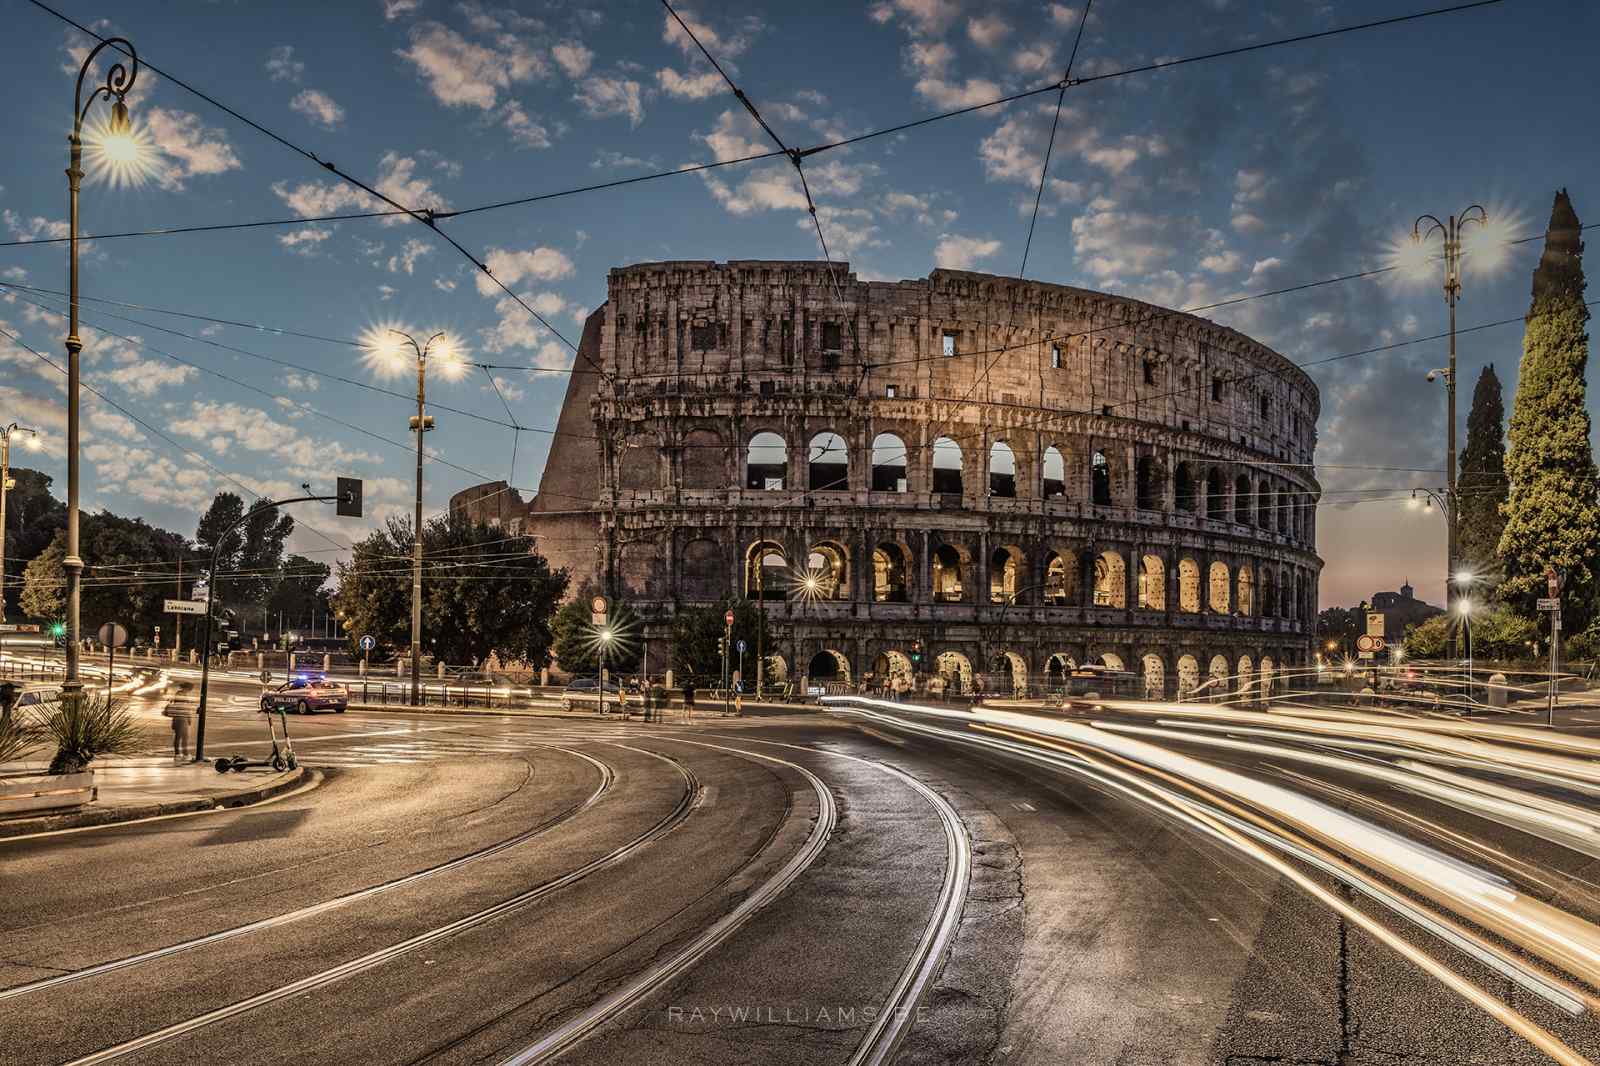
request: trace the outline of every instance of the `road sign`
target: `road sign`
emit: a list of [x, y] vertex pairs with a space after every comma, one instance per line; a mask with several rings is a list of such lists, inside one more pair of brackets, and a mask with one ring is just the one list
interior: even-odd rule
[[376, 643], [375, 638], [369, 635], [363, 635], [358, 642], [359, 646], [363, 652], [370, 652], [374, 648]]
[[597, 594], [591, 601], [591, 623], [597, 626], [606, 624], [608, 615], [609, 602], [606, 597]]
[[41, 626], [38, 624], [20, 623], [8, 623], [6, 624], [0, 624], [0, 632], [9, 633], [37, 633], [41, 632]]
[[747, 642], [741, 639], [737, 643], [737, 650], [740, 655], [743, 655], [747, 650]]
[[203, 601], [179, 599], [164, 599], [164, 613], [200, 615], [205, 614], [205, 605]]
[[1554, 569], [1547, 569], [1546, 573], [1548, 593], [1550, 597], [1558, 597], [1560, 589], [1560, 579]]
[[1367, 657], [1372, 653], [1383, 651], [1386, 646], [1386, 641], [1382, 636], [1360, 635], [1356, 641], [1357, 648], [1363, 657]]
[[363, 483], [360, 479], [341, 477], [336, 477], [336, 515], [342, 517], [362, 517], [363, 509]]
[[1537, 609], [1541, 611], [1556, 611], [1560, 609], [1560, 602], [1559, 598], [1539, 598], [1536, 602]]
[[1367, 636], [1382, 638], [1385, 634], [1384, 615], [1380, 612], [1370, 611], [1366, 615], [1366, 632]]
[[260, 681], [262, 685], [266, 685], [270, 684], [272, 677], [270, 670], [264, 669], [260, 673]]
[[100, 643], [110, 648], [122, 647], [127, 643], [128, 634], [125, 628], [115, 622], [108, 622], [100, 627], [96, 635]]
[[1371, 651], [1358, 651], [1358, 658], [1365, 660], [1370, 660], [1375, 657], [1375, 653]]
[[731, 609], [725, 612], [724, 620], [727, 626], [731, 627], [734, 623], [735, 616], [733, 611]]

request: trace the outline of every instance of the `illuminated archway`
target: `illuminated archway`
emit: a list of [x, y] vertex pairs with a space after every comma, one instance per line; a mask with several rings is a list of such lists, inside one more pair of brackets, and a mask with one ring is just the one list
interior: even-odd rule
[[939, 654], [935, 661], [935, 673], [944, 680], [946, 694], [970, 694], [974, 691], [972, 667], [969, 660], [961, 652], [947, 651]]
[[1044, 603], [1053, 606], [1063, 606], [1076, 601], [1078, 577], [1076, 556], [1071, 552], [1058, 553], [1052, 552], [1047, 556], [1045, 574]]
[[1149, 610], [1166, 610], [1166, 584], [1164, 562], [1158, 555], [1146, 554], [1141, 557], [1138, 584], [1138, 608]]
[[751, 545], [746, 551], [745, 574], [745, 598], [759, 600], [785, 600], [790, 582], [787, 563], [781, 545], [771, 541], [762, 541]]
[[832, 649], [823, 649], [815, 654], [807, 665], [808, 682], [821, 683], [838, 682], [848, 684], [851, 679], [849, 659], [842, 653]]
[[1094, 602], [1096, 606], [1119, 608], [1126, 608], [1126, 566], [1121, 554], [1113, 550], [1106, 550], [1095, 560], [1095, 579]]
[[1158, 655], [1147, 653], [1142, 658], [1143, 688], [1146, 699], [1162, 699], [1165, 693], [1165, 663]]
[[1212, 613], [1227, 614], [1230, 610], [1230, 578], [1228, 566], [1220, 561], [1214, 561], [1209, 568], [1209, 586], [1208, 607]]
[[1273, 693], [1274, 683], [1276, 679], [1276, 665], [1272, 658], [1264, 656], [1260, 661], [1259, 668], [1259, 690], [1263, 699], [1270, 698]]
[[1248, 701], [1254, 698], [1254, 679], [1252, 658], [1248, 655], [1243, 655], [1238, 658], [1236, 691], [1241, 699]]
[[873, 553], [873, 598], [875, 602], [902, 603], [908, 602], [908, 580], [909, 564], [906, 551], [901, 545], [891, 542], [878, 544]]
[[1238, 613], [1247, 616], [1254, 613], [1254, 574], [1251, 566], [1246, 562], [1239, 567], [1237, 578], [1237, 595], [1236, 606]]
[[1179, 657], [1177, 665], [1178, 673], [1178, 699], [1183, 699], [1200, 684], [1200, 671], [1198, 662], [1193, 655], [1186, 654]]
[[1197, 613], [1201, 611], [1201, 582], [1199, 565], [1193, 558], [1183, 557], [1179, 564], [1179, 607], [1182, 612]]
[[997, 653], [992, 663], [988, 680], [988, 687], [999, 694], [1010, 695], [1020, 698], [1027, 694], [1027, 663], [1020, 654], [1010, 651], [1002, 651]]

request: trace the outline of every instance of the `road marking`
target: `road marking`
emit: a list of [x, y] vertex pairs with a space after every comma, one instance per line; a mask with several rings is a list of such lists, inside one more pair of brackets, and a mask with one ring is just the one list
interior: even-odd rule
[[1011, 804], [1017, 810], [1031, 813], [1036, 812], [1037, 808], [1030, 803], [1023, 801], [1016, 801]]

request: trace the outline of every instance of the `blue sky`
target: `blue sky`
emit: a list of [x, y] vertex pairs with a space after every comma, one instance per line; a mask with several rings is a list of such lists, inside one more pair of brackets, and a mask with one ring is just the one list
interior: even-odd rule
[[[1592, 5], [1512, 0], [1478, 10], [1079, 87], [1068, 91], [1027, 274], [1187, 307], [1375, 267], [1415, 215], [1483, 204], [1541, 233], [1555, 188], [1566, 185], [1584, 219], [1600, 217], [1589, 69], [1600, 20]], [[73, 19], [129, 37], [146, 59], [408, 204], [457, 209], [766, 149], [761, 135], [655, 2], [475, 4], [427, 0], [204, 4], [64, 4]], [[84, 296], [302, 331], [323, 342], [85, 302], [87, 381], [250, 488], [274, 494], [344, 473], [364, 477], [375, 518], [408, 508], [407, 401], [332, 380], [339, 376], [389, 388], [343, 340], [384, 322], [459, 333], [478, 361], [546, 369], [496, 372], [521, 426], [553, 428], [571, 354], [433, 233], [411, 221], [369, 220], [86, 244]], [[785, 139], [803, 146], [850, 136], [1058, 79], [1083, 4], [873, 0], [862, 3], [692, 5], [679, 9]], [[1017, 272], [1055, 98], [1045, 96], [815, 156], [806, 165], [832, 251], [866, 279], [922, 277], [935, 265]], [[441, 224], [574, 342], [613, 265], [653, 259], [816, 258], [819, 251], [787, 164], [766, 161], [467, 216]], [[140, 187], [87, 186], [81, 214], [86, 233], [363, 210], [362, 198], [318, 167], [159, 76], [143, 72], [133, 109], [159, 151], [153, 175]], [[1443, 392], [1422, 374], [1445, 359], [1442, 341], [1314, 369], [1324, 399], [1318, 456], [1330, 503], [1439, 483], [1442, 464]], [[65, 220], [65, 143], [74, 75], [88, 38], [23, 0], [7, 0], [0, 175], [0, 240], [58, 235]], [[1075, 73], [1085, 75], [1421, 10], [1425, 2], [1246, 3], [1241, 0], [1102, 0], [1093, 6]], [[1436, 281], [1405, 286], [1389, 275], [1208, 311], [1301, 362], [1440, 331], [1446, 318]], [[189, 533], [209, 496], [230, 482], [93, 397], [86, 397], [84, 500]], [[1349, 603], [1408, 578], [1437, 603], [1442, 586], [1442, 523], [1388, 501], [1319, 509], [1324, 604]], [[64, 490], [62, 377], [0, 337], [0, 413], [48, 431], [42, 465]], [[454, 464], [496, 479], [512, 474], [512, 431], [441, 410], [429, 445]], [[1537, 244], [1520, 247], [1498, 274], [1468, 273], [1460, 314], [1463, 327], [1525, 313]], [[63, 333], [55, 296], [15, 291], [0, 298], [0, 327], [56, 359]], [[1462, 418], [1480, 367], [1491, 360], [1514, 389], [1520, 328], [1470, 333], [1460, 343]], [[0, 247], [0, 280], [63, 290], [65, 247]], [[503, 422], [505, 410], [483, 375], [429, 385], [431, 398]], [[516, 446], [515, 484], [536, 486], [549, 436], [525, 431]], [[427, 469], [430, 510], [477, 477], [435, 462]], [[308, 513], [309, 524], [346, 544], [363, 529]], [[293, 547], [336, 556], [330, 540], [303, 528]]]

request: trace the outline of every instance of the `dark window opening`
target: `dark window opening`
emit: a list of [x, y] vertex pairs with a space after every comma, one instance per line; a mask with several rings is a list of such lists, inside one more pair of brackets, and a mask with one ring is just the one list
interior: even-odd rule
[[842, 326], [838, 323], [823, 323], [823, 339], [822, 343], [824, 351], [837, 352], [842, 348]]
[[715, 324], [696, 324], [691, 326], [691, 346], [694, 350], [703, 351], [708, 351], [715, 347], [717, 340], [717, 330]]
[[1178, 464], [1175, 473], [1175, 505], [1179, 511], [1192, 513], [1196, 508], [1196, 487], [1190, 466], [1186, 461]]
[[1270, 420], [1270, 397], [1263, 395], [1260, 399], [1260, 415], [1263, 420]]
[[1220, 376], [1213, 376], [1211, 393], [1213, 402], [1218, 402], [1222, 401], [1224, 397], [1225, 382]]
[[1091, 478], [1092, 500], [1095, 505], [1110, 506], [1112, 502], [1110, 466], [1104, 454], [1098, 451], [1093, 454], [1091, 466]]
[[1143, 376], [1144, 384], [1148, 385], [1152, 385], [1156, 384], [1155, 369], [1154, 361], [1146, 358], [1143, 362]]
[[1221, 474], [1213, 468], [1208, 475], [1207, 482], [1207, 515], [1209, 519], [1216, 521], [1222, 521], [1226, 519], [1226, 499], [1223, 480]]
[[1161, 489], [1157, 462], [1154, 457], [1144, 456], [1137, 459], [1136, 472], [1136, 506], [1144, 510], [1159, 510], [1161, 505]]

